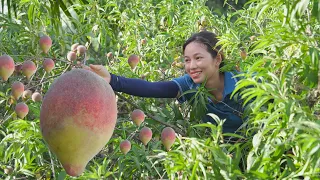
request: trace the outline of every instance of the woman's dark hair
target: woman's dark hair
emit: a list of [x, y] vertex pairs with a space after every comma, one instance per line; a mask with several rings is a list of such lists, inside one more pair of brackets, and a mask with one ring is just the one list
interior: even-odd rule
[[[183, 54], [184, 54], [186, 46], [190, 43], [192, 42], [196, 42], [204, 44], [207, 48], [207, 50], [212, 56], [214, 58], [219, 54], [217, 53], [221, 50], [221, 46], [216, 46], [218, 40], [215, 34], [211, 32], [207, 31], [201, 31], [201, 32], [193, 34], [183, 45]], [[224, 65], [224, 61], [223, 63], [224, 57], [221, 51], [220, 53], [222, 58], [222, 62], [220, 64], [219, 68], [223, 67]]]

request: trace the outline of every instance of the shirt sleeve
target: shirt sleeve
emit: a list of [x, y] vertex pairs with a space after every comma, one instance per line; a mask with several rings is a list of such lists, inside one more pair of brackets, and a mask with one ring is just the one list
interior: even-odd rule
[[191, 94], [187, 94], [183, 95], [182, 94], [187, 91], [194, 88], [195, 86], [194, 82], [188, 74], [186, 74], [180, 77], [176, 78], [175, 78], [171, 81], [175, 82], [178, 85], [180, 94], [180, 97], [177, 98], [178, 102], [181, 103], [185, 102], [185, 101], [190, 99], [192, 97]]
[[113, 90], [119, 92], [124, 92], [124, 93], [136, 96], [143, 97], [164, 98], [175, 98], [179, 90], [177, 85], [173, 81], [169, 81], [151, 82], [140, 79], [132, 78], [128, 78], [120, 76], [117, 76], [113, 74], [109, 74], [111, 75], [111, 79], [110, 84]]

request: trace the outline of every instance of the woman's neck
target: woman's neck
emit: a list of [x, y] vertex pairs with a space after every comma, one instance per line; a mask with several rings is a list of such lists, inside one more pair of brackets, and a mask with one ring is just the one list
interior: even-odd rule
[[218, 73], [218, 75], [214, 76], [216, 78], [212, 78], [208, 79], [208, 80], [205, 87], [208, 89], [214, 89], [210, 91], [208, 92], [214, 96], [215, 97], [210, 99], [215, 103], [217, 103], [223, 100], [224, 82], [224, 73]]
[[224, 88], [224, 73], [217, 73], [217, 75], [207, 80], [205, 87], [208, 89], [213, 89], [212, 92], [215, 93], [219, 92], [223, 92]]

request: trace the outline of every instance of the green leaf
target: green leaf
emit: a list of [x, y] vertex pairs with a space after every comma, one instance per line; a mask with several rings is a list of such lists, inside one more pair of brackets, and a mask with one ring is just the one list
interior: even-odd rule
[[275, 161], [276, 161], [280, 158], [281, 158], [285, 150], [285, 146], [282, 144], [278, 146], [277, 147], [272, 156], [272, 160]]
[[253, 136], [252, 144], [254, 149], [257, 150], [258, 149], [263, 137], [262, 138], [262, 134], [260, 131]]
[[294, 172], [296, 171], [296, 168], [291, 158], [286, 156], [287, 165], [293, 173]]
[[30, 23], [33, 24], [34, 18], [33, 20], [34, 14], [34, 8], [35, 8], [33, 4], [31, 4], [28, 9], [28, 18]]
[[230, 137], [235, 137], [240, 139], [244, 139], [245, 137], [238, 134], [230, 133], [225, 133], [222, 135]]
[[320, 20], [320, 1], [318, 0], [313, 0], [312, 17], [313, 16], [318, 19], [319, 22]]
[[270, 177], [268, 175], [262, 172], [256, 171], [250, 171], [251, 174], [252, 172], [253, 176], [254, 174], [256, 178], [254, 179], [267, 179]]
[[64, 171], [60, 171], [62, 172], [59, 172], [57, 179], [60, 180], [64, 180], [66, 176], [66, 172]]
[[66, 6], [62, 0], [57, 0], [57, 4], [58, 3], [60, 7], [66, 15], [70, 18], [72, 18], [72, 16], [68, 10]]
[[193, 179], [191, 180], [196, 179], [196, 175], [197, 169], [199, 165], [199, 161], [197, 159], [193, 167], [192, 172], [190, 179]]

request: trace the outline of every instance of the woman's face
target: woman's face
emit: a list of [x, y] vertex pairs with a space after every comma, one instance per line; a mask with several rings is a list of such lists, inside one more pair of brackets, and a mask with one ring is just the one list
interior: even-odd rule
[[206, 47], [204, 44], [197, 42], [190, 42], [185, 48], [184, 54], [185, 70], [190, 76], [193, 79], [194, 83], [198, 84], [204, 82], [207, 75], [208, 80], [215, 77], [219, 72], [219, 66], [221, 62], [221, 56], [217, 56], [216, 58], [213, 58], [211, 54], [208, 52]]

